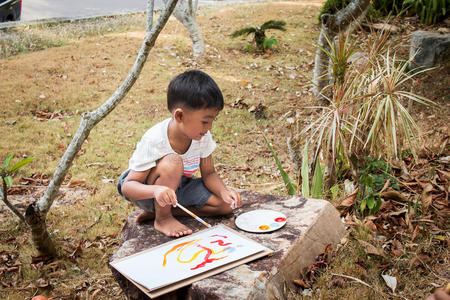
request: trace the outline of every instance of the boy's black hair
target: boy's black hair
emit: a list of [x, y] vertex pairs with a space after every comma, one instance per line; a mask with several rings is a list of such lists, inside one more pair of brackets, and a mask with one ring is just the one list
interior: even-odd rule
[[207, 74], [199, 70], [190, 70], [176, 76], [169, 84], [167, 95], [167, 103], [169, 111], [171, 111], [179, 106], [192, 109], [215, 108], [222, 110], [224, 106], [223, 96], [221, 91], [214, 80]]

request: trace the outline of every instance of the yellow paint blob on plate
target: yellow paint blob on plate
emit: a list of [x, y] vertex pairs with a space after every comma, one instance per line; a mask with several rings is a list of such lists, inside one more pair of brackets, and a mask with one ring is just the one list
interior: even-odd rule
[[266, 230], [270, 229], [270, 226], [266, 225], [263, 225], [259, 226], [259, 229], [262, 230]]

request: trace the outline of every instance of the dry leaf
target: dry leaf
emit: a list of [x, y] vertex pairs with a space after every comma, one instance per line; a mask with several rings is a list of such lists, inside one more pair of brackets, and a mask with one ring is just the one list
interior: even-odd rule
[[311, 286], [303, 281], [304, 280], [299, 279], [295, 279], [294, 281], [293, 279], [294, 284], [295, 284], [300, 287], [306, 289], [310, 288]]
[[399, 256], [403, 255], [404, 251], [404, 249], [401, 243], [397, 240], [393, 240], [392, 243], [392, 244], [394, 247], [391, 251], [395, 256]]
[[81, 180], [77, 181], [71, 181], [68, 185], [68, 187], [72, 187], [84, 185], [85, 184], [85, 180]]
[[101, 291], [100, 287], [99, 289], [96, 289], [91, 296], [92, 298], [92, 299], [96, 297]]
[[369, 231], [374, 232], [378, 231], [376, 226], [372, 220], [366, 220], [364, 221], [364, 225]]
[[344, 224], [348, 225], [353, 226], [361, 225], [361, 221], [354, 216], [356, 215], [347, 214], [345, 218], [344, 219]]
[[343, 199], [339, 205], [339, 207], [349, 207], [353, 206], [354, 203], [357, 195], [358, 193], [358, 188], [354, 190], [350, 195]]
[[408, 230], [411, 234], [413, 231], [413, 227], [412, 223], [410, 219], [410, 215], [409, 214], [405, 214], [405, 220], [407, 227], [408, 225]]
[[422, 231], [422, 227], [418, 225], [416, 225], [416, 226], [413, 233], [411, 241], [413, 242], [419, 233]]
[[450, 172], [444, 171], [446, 170], [441, 170], [437, 169], [438, 175], [441, 181], [450, 181]]
[[410, 260], [410, 264], [412, 268], [416, 268], [419, 266], [424, 266], [432, 260], [429, 256], [423, 253], [419, 253], [421, 254], [418, 254]]
[[408, 202], [408, 199], [401, 193], [395, 190], [390, 190], [380, 193], [380, 197], [384, 199], [390, 199], [399, 201], [404, 202]]
[[48, 280], [42, 278], [38, 278], [35, 282], [35, 284], [34, 285], [39, 288], [45, 288], [50, 286], [50, 284]]
[[376, 247], [367, 242], [360, 240], [358, 240], [358, 241], [362, 247], [363, 246], [367, 254], [377, 255], [382, 257], [386, 256], [385, 255], [383, 250]]
[[432, 184], [428, 183], [428, 185], [427, 183], [423, 189], [423, 190], [421, 198], [422, 204], [422, 210], [424, 214], [426, 214], [430, 205], [431, 205], [432, 201], [432, 195], [431, 190], [432, 192], [433, 188]]
[[343, 287], [345, 283], [345, 280], [342, 278], [335, 278], [330, 282], [329, 282], [327, 286], [328, 288], [339, 287]]

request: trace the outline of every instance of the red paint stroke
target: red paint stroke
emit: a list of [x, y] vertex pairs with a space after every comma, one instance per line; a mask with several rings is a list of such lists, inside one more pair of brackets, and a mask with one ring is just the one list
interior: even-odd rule
[[210, 236], [212, 237], [216, 237], [229, 238], [227, 236], [215, 235]]
[[211, 254], [212, 254], [212, 250], [208, 248], [204, 247], [200, 245], [196, 245], [199, 247], [207, 251], [207, 253], [205, 256], [204, 261], [195, 267], [191, 268], [191, 270], [193, 270], [204, 267], [207, 263], [211, 263], [214, 261], [216, 261], [224, 258], [228, 256], [226, 256], [218, 258], [210, 258]]
[[179, 244], [176, 245], [171, 249], [164, 254], [163, 265], [164, 266], [166, 265], [167, 261], [166, 259], [168, 254], [169, 254], [177, 249], [182, 247], [183, 246], [192, 242], [193, 241], [190, 241], [186, 242]]
[[215, 241], [210, 242], [213, 243], [218, 243], [219, 246], [225, 246], [233, 244], [231, 243], [224, 243], [224, 241], [222, 240], [217, 240]]
[[286, 221], [286, 218], [280, 217], [279, 217], [275, 219], [275, 222], [282, 222]]

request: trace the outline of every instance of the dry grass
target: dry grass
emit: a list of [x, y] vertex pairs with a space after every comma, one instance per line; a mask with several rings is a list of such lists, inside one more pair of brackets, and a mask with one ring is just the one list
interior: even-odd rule
[[139, 30], [145, 20], [144, 14], [131, 14], [133, 15], [116, 16], [104, 18], [94, 18], [86, 20], [62, 22], [58, 22], [29, 25], [6, 29], [1, 30], [2, 34], [0, 38], [0, 58], [6, 58], [21, 53], [37, 51], [53, 47], [61, 46], [89, 36], [96, 36], [109, 33], [130, 31], [131, 30]]
[[[136, 209], [118, 196], [113, 182], [127, 166], [129, 158], [138, 140], [150, 126], [169, 116], [165, 104], [166, 87], [173, 76], [190, 68], [199, 68], [210, 74], [220, 85], [227, 103], [214, 125], [213, 134], [219, 146], [214, 154], [218, 172], [230, 186], [266, 193], [285, 194], [275, 164], [266, 147], [262, 133], [268, 136], [291, 176], [295, 173], [290, 165], [284, 138], [289, 134], [289, 125], [286, 121], [287, 112], [297, 112], [306, 123], [312, 116], [300, 107], [312, 104], [310, 82], [314, 49], [312, 45], [318, 36], [317, 17], [321, 0], [306, 2], [284, 2], [231, 5], [199, 9], [198, 18], [207, 46], [207, 53], [203, 63], [192, 62], [191, 43], [185, 28], [172, 18], [159, 38], [137, 83], [118, 107], [92, 131], [70, 170], [65, 184], [78, 182], [92, 193], [69, 204], [50, 209], [47, 225], [62, 256], [51, 264], [31, 264], [34, 251], [29, 240], [29, 235], [12, 214], [2, 220], [0, 254], [8, 255], [0, 264], [17, 261], [21, 267], [19, 272], [7, 272], [0, 281], [16, 285], [0, 289], [0, 299], [23, 299], [38, 294], [52, 295], [53, 299], [86, 298], [96, 292], [96, 299], [125, 298], [114, 281], [107, 266], [108, 257], [119, 247], [121, 229], [130, 213]], [[141, 15], [141, 30], [95, 35], [75, 39], [68, 35], [58, 40], [63, 46], [15, 56], [0, 60], [0, 96], [2, 100], [0, 130], [4, 134], [0, 150], [0, 159], [13, 152], [18, 156], [33, 156], [37, 159], [22, 170], [14, 179], [14, 184], [21, 185], [21, 177], [29, 177], [33, 174], [51, 175], [77, 127], [82, 112], [96, 108], [110, 96], [128, 73], [142, 42], [144, 23]], [[230, 32], [250, 24], [258, 24], [270, 19], [286, 20], [287, 32], [274, 32], [279, 44], [265, 56], [257, 56], [244, 50], [250, 39], [230, 39]], [[369, 289], [353, 285], [336, 293], [336, 288], [326, 292], [328, 277], [323, 277], [319, 282], [324, 299], [337, 299], [333, 294], [343, 298], [375, 299], [379, 296]], [[353, 246], [343, 255], [345, 259], [334, 272], [365, 278], [353, 263], [361, 254], [361, 249]], [[261, 103], [266, 106], [267, 119], [258, 121], [244, 108], [232, 106], [239, 98], [249, 106]], [[52, 119], [42, 119], [42, 111], [55, 113]], [[37, 35], [50, 34], [47, 28], [41, 28]], [[58, 202], [71, 197], [68, 191]], [[374, 284], [386, 289], [379, 279]], [[32, 201], [30, 196], [21, 201]]]

